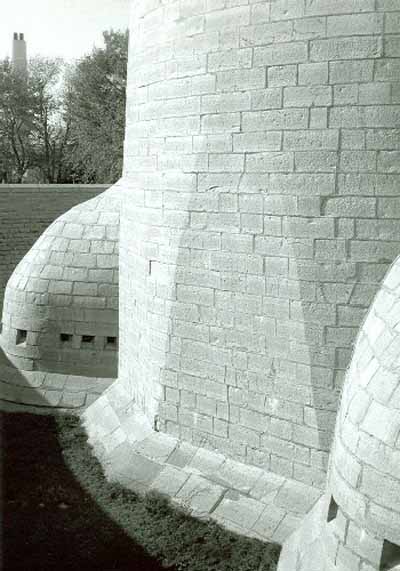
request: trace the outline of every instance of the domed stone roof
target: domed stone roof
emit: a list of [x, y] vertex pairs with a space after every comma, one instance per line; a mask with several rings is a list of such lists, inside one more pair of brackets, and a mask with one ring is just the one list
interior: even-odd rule
[[396, 564], [400, 564], [400, 258], [398, 258], [385, 279], [359, 335], [351, 365], [347, 375], [336, 431], [329, 482], [329, 488], [334, 502], [343, 512], [354, 532], [360, 539], [360, 545], [350, 546], [358, 556], [363, 557], [363, 543], [370, 544], [375, 539], [375, 550], [370, 546], [370, 551], [374, 553], [375, 564], [379, 563], [389, 543], [393, 552], [398, 551]]
[[2, 346], [8, 358], [18, 368], [24, 370], [36, 370], [90, 376], [115, 377], [117, 372], [118, 340], [118, 258], [120, 198], [118, 184], [102, 194], [73, 208], [53, 222], [20, 262], [9, 280], [5, 295], [2, 323]]
[[364, 569], [369, 571], [399, 568], [400, 562], [400, 256], [389, 271], [360, 331], [350, 367], [347, 373], [336, 427], [334, 444], [331, 456], [326, 495], [304, 521], [301, 528], [285, 545], [279, 567], [279, 571], [310, 571], [310, 560], [314, 561], [319, 571], [338, 569], [349, 571]]

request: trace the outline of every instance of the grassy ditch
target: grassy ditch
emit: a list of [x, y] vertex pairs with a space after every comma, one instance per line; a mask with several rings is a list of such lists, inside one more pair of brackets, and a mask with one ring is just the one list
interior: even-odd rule
[[153, 571], [168, 569], [177, 571], [275, 571], [279, 554], [279, 547], [240, 537], [224, 530], [215, 524], [200, 522], [173, 508], [165, 499], [152, 495], [143, 499], [132, 492], [106, 481], [100, 465], [92, 455], [85, 434], [76, 418], [67, 416], [56, 417], [14, 413], [1, 413], [1, 484], [2, 500], [1, 545], [2, 569], [40, 571], [54, 570]]

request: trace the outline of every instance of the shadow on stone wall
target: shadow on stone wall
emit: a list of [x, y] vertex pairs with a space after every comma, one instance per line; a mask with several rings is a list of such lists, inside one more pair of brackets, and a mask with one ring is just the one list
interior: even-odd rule
[[[247, 317], [242, 306], [250, 302], [249, 295], [256, 293], [256, 280], [242, 281], [246, 276], [240, 276], [234, 263], [231, 270], [216, 266], [212, 260], [217, 248], [194, 252], [202, 231], [209, 228], [207, 218], [211, 202], [230, 193], [233, 201], [241, 193], [228, 181], [219, 187], [211, 187], [201, 194], [193, 189], [186, 198], [186, 205], [180, 208], [191, 217], [194, 212], [199, 222], [196, 227], [182, 214], [181, 226], [173, 230], [177, 237], [175, 270], [168, 283], [174, 296], [178, 292], [178, 302], [169, 304], [170, 312], [167, 316], [173, 341], [166, 341], [164, 368], [168, 371], [180, 370], [176, 388], [186, 390], [186, 404], [177, 404], [172, 387], [161, 410], [161, 430], [200, 446], [216, 449], [227, 455], [321, 488], [325, 486], [328, 461], [344, 375], [351, 356], [358, 329], [368, 308], [367, 304], [379, 287], [379, 283], [363, 282], [357, 272], [358, 266], [344, 258], [325, 259], [299, 254], [302, 245], [295, 227], [296, 218], [287, 217], [287, 234], [280, 237], [287, 247], [288, 277], [272, 273], [268, 276], [264, 266], [264, 278], [271, 280], [266, 293], [277, 301], [274, 330], [271, 334], [271, 321], [265, 311], [250, 310]], [[179, 308], [179, 290], [181, 286], [215, 288], [219, 310], [213, 304], [198, 306], [197, 314], [187, 319], [191, 328], [191, 339], [177, 338], [177, 320], [184, 326], [182, 312]], [[206, 402], [207, 398], [225, 400], [227, 412], [219, 436], [206, 419], [211, 414], [197, 406], [188, 393], [196, 394]], [[231, 403], [244, 409], [265, 416], [265, 427], [260, 427], [261, 445], [257, 447], [253, 434], [240, 426], [240, 420], [232, 414]], [[342, 328], [336, 315], [351, 302], [356, 309], [359, 321]], [[291, 430], [291, 434], [272, 432], [275, 448], [269, 448], [270, 423], [272, 419]], [[271, 460], [271, 454], [280, 455], [276, 448], [276, 437], [282, 438], [282, 446], [288, 445], [279, 463]], [[252, 365], [245, 355], [254, 352], [260, 363], [259, 368]], [[358, 286], [364, 288], [362, 304], [353, 299]], [[297, 460], [295, 454], [309, 450], [310, 461]], [[240, 393], [252, 400], [240, 404], [231, 397]], [[293, 409], [287, 418], [278, 411], [283, 404]], [[201, 335], [209, 325], [211, 336], [208, 340]], [[229, 350], [236, 352], [235, 363], [229, 361]], [[322, 216], [313, 220], [329, 220], [333, 227], [334, 219]], [[257, 328], [249, 321], [255, 317]], [[385, 260], [384, 268], [388, 267], [391, 260]], [[326, 235], [334, 244], [336, 239]], [[193, 305], [197, 301], [193, 292]], [[284, 309], [279, 313], [280, 302]]]
[[[328, 456], [331, 449], [346, 371], [351, 361], [357, 337], [369, 309], [393, 260], [389, 257], [381, 258], [376, 265], [374, 278], [364, 279], [362, 264], [350, 261], [348, 257], [339, 255], [329, 256], [327, 252], [323, 257], [308, 260], [292, 258], [293, 277], [297, 277], [297, 290], [299, 302], [299, 313], [298, 320], [301, 324], [303, 338], [302, 353], [298, 355], [300, 364], [298, 371], [302, 373], [296, 380], [302, 385], [311, 387], [310, 404], [305, 406], [305, 436], [315, 453], [315, 462], [309, 473], [310, 481], [324, 485], [323, 473], [327, 470]], [[343, 239], [332, 239], [339, 253]]]
[[15, 366], [7, 356], [0, 345], [0, 402], [0, 408], [4, 410], [13, 410], [17, 409], [24, 410], [24, 407], [39, 407], [45, 409], [51, 406], [51, 398], [46, 398], [45, 392], [40, 390], [44, 376], [42, 373], [30, 371], [28, 372], [22, 371]]
[[40, 371], [26, 371], [19, 368], [13, 363], [0, 346], [0, 401], [4, 402], [3, 409], [10, 410], [23, 410], [33, 409], [37, 412], [55, 413], [61, 411], [72, 414], [79, 414], [88, 406], [97, 400], [102, 393], [107, 389], [115, 379], [109, 378], [87, 377]]

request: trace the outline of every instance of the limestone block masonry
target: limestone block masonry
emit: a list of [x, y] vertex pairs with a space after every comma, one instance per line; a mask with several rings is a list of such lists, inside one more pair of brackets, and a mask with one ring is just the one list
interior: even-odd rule
[[90, 376], [117, 377], [118, 319], [118, 263], [120, 194], [116, 185], [99, 196], [76, 206], [54, 221], [19, 263], [8, 282], [5, 295], [2, 322], [1, 344], [8, 357], [18, 368], [26, 371], [35, 370]]
[[4, 291], [8, 280], [16, 266], [40, 236], [54, 220], [74, 206], [96, 196], [107, 189], [110, 185], [45, 185], [23, 184], [0, 184], [0, 315], [2, 311]]
[[398, 570], [400, 563], [400, 336], [400, 258], [398, 258], [384, 281], [358, 337], [353, 358], [347, 375], [337, 422], [334, 446], [332, 453], [326, 494], [297, 531], [284, 546], [278, 571], [327, 571], [335, 569], [339, 571], [349, 571]]
[[343, 2], [313, 1], [141, 0], [132, 6], [124, 177], [125, 188], [121, 233], [121, 291], [120, 388], [144, 411], [151, 425], [173, 436], [322, 489], [325, 484], [327, 463], [341, 388], [356, 332], [390, 263], [400, 249], [399, 148], [400, 110], [398, 1], [350, 0]]

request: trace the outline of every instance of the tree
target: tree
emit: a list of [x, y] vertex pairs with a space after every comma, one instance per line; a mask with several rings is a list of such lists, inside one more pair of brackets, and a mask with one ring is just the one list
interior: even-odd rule
[[124, 130], [128, 49], [128, 32], [111, 31], [103, 33], [105, 48], [94, 48], [91, 54], [83, 58], [70, 73], [68, 80], [68, 115], [73, 118], [71, 125], [71, 134], [73, 149], [70, 158], [75, 173], [86, 182], [114, 183], [121, 175], [122, 170]]
[[128, 49], [128, 32], [103, 32], [105, 48], [94, 48], [92, 53], [75, 64], [67, 66], [59, 59], [35, 58], [29, 61], [27, 72], [18, 72], [7, 59], [0, 63], [0, 182], [15, 182], [30, 181], [50, 183], [77, 182], [114, 183], [121, 175], [122, 170]]
[[0, 167], [2, 180], [9, 182], [21, 182], [28, 168], [33, 164], [33, 134], [34, 126], [33, 97], [29, 86], [28, 79], [25, 73], [14, 70], [9, 60], [5, 60], [0, 63], [0, 134], [1, 146]]
[[1, 181], [21, 183], [26, 177], [29, 170], [31, 177], [40, 182], [52, 183], [65, 182], [69, 177], [66, 159], [69, 143], [71, 118], [68, 114], [61, 88], [63, 69], [63, 60], [55, 59], [35, 58], [30, 60], [27, 73], [15, 70], [7, 59], [0, 63], [0, 160]]
[[72, 118], [69, 112], [68, 96], [63, 87], [63, 76], [64, 66], [61, 59], [50, 59], [36, 58], [29, 64], [30, 84], [33, 95], [33, 109], [35, 120], [34, 136], [36, 140], [35, 166], [41, 171], [41, 179], [48, 183], [54, 183], [67, 182], [70, 177], [67, 155], [70, 150], [70, 134]]

